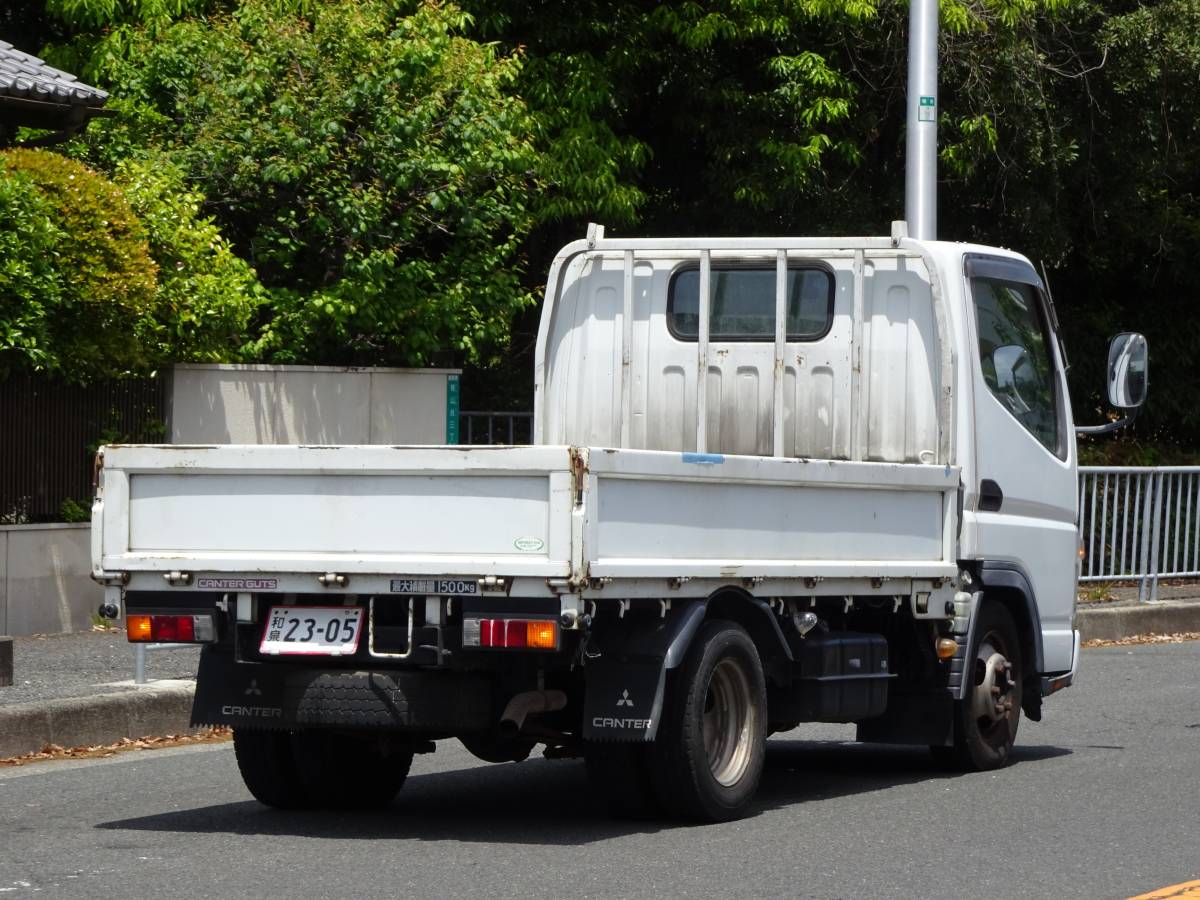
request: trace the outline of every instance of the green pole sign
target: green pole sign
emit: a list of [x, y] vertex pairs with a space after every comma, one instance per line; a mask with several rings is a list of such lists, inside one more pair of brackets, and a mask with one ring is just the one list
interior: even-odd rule
[[448, 375], [446, 387], [446, 445], [457, 445], [459, 441], [460, 395], [460, 379], [458, 375]]

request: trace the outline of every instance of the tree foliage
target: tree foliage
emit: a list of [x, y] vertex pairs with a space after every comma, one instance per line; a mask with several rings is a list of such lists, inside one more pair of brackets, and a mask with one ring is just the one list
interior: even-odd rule
[[246, 338], [247, 327], [259, 294], [252, 271], [199, 213], [199, 197], [183, 188], [179, 175], [168, 166], [133, 162], [123, 165], [114, 182], [76, 161], [45, 151], [11, 150], [0, 153], [0, 372], [16, 369], [45, 371], [81, 380], [144, 370], [166, 362], [226, 360]]
[[291, 362], [425, 363], [447, 350], [476, 361], [504, 346], [512, 314], [533, 302], [523, 278], [519, 247], [535, 221], [534, 204], [541, 191], [533, 125], [524, 104], [509, 92], [522, 60], [461, 36], [466, 19], [454, 8], [425, 4], [406, 14], [398, 3], [343, 0], [312, 5], [310, 15], [280, 14], [277, 2], [249, 0], [226, 14], [122, 31], [110, 38], [97, 71], [135, 113], [127, 122], [97, 132], [96, 141], [156, 145], [204, 193], [206, 210], [256, 270], [271, 300], [249, 351], [266, 359]]
[[77, 162], [50, 153], [26, 150], [0, 152], [0, 330], [0, 359], [5, 369], [20, 367], [88, 375], [108, 370], [137, 367], [147, 361], [135, 333], [137, 320], [149, 313], [154, 301], [157, 273], [143, 229], [119, 188]]
[[243, 347], [252, 339], [251, 325], [266, 297], [252, 268], [234, 252], [213, 221], [202, 214], [202, 196], [185, 183], [182, 172], [165, 159], [126, 160], [119, 165], [115, 180], [138, 217], [145, 234], [150, 254], [160, 270], [152, 313], [139, 319], [136, 335], [146, 357], [155, 364], [175, 362], [224, 362], [244, 359]]

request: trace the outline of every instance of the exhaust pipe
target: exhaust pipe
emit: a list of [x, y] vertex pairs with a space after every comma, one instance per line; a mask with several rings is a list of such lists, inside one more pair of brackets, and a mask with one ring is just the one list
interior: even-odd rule
[[910, 236], [920, 240], [935, 240], [937, 236], [937, 135], [938, 13], [938, 0], [910, 0], [907, 82], [905, 215]]
[[498, 725], [498, 732], [503, 737], [514, 737], [519, 734], [527, 717], [536, 714], [561, 710], [566, 706], [567, 698], [564, 692], [556, 690], [524, 692], [516, 695], [507, 704]]

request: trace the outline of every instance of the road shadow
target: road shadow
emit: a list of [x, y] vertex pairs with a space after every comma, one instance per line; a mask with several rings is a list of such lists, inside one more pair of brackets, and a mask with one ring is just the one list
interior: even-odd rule
[[[972, 773], [949, 771], [937, 762], [925, 747], [776, 739], [769, 742], [765, 771], [758, 795], [760, 808], [774, 808], [800, 802], [814, 802], [923, 782], [977, 777]], [[1047, 745], [1023, 746], [1018, 744], [1012, 751], [1012, 767], [1019, 767], [1072, 754], [1072, 749]]]
[[[589, 791], [584, 767], [581, 761], [534, 759], [518, 764], [480, 766], [410, 777], [394, 804], [381, 811], [277, 811], [249, 800], [98, 823], [97, 829], [301, 837], [341, 840], [400, 840], [478, 842], [538, 845], [581, 846], [617, 837], [691, 826], [671, 821], [612, 820]], [[967, 777], [939, 769], [924, 748], [772, 740], [768, 745], [766, 766], [754, 814], [798, 803], [818, 802], [925, 781]], [[1072, 751], [1055, 747], [1018, 747], [1014, 753], [1015, 765], [1026, 765], [1068, 754]]]

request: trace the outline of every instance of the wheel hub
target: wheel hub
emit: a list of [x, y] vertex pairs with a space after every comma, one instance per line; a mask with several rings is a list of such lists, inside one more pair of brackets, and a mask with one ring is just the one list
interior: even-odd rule
[[741, 667], [731, 659], [724, 659], [714, 667], [705, 697], [702, 723], [704, 746], [710, 770], [716, 781], [726, 787], [736, 784], [744, 775], [750, 763], [753, 748], [754, 710], [750, 681]]
[[983, 731], [985, 731], [1005, 720], [1011, 715], [1013, 708], [1013, 682], [1011, 665], [1001, 652], [993, 650], [985, 656], [982, 651], [976, 665], [977, 671], [975, 692], [973, 698], [973, 712]]

